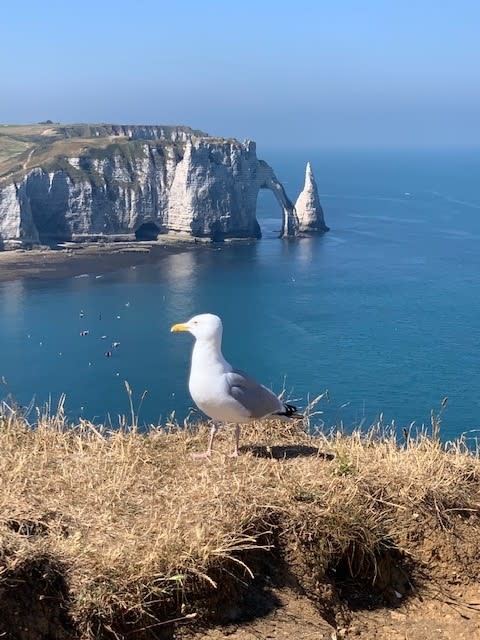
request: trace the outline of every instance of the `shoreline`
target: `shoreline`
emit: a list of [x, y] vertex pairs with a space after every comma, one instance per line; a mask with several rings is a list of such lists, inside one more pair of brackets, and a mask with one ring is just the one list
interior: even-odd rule
[[92, 243], [77, 245], [66, 245], [55, 248], [18, 249], [6, 251], [0, 251], [0, 283], [14, 280], [25, 277], [46, 279], [51, 278], [65, 278], [88, 274], [106, 273], [133, 266], [153, 263], [169, 255], [199, 246], [190, 240], [173, 240], [165, 242], [163, 238], [162, 242], [148, 241], [143, 242], [139, 241], [104, 244]]

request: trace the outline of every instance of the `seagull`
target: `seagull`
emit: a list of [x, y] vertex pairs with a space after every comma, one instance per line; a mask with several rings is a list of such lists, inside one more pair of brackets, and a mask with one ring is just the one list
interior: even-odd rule
[[282, 402], [272, 391], [260, 384], [243, 372], [232, 367], [224, 358], [221, 351], [221, 344], [223, 329], [221, 318], [212, 314], [203, 314], [192, 317], [188, 322], [173, 325], [170, 332], [189, 332], [196, 338], [192, 353], [189, 387], [190, 394], [198, 408], [213, 420], [208, 446], [204, 453], [193, 455], [198, 458], [210, 458], [219, 422], [235, 424], [235, 441], [232, 457], [237, 457], [239, 453], [240, 424], [254, 421], [270, 416], [293, 417], [298, 411], [293, 405]]

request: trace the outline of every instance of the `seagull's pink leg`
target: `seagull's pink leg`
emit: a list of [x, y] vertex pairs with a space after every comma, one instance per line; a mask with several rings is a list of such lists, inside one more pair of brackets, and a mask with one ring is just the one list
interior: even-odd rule
[[218, 427], [214, 422], [211, 428], [208, 446], [206, 451], [202, 453], [192, 453], [192, 457], [196, 459], [208, 459], [211, 457], [213, 450], [213, 444], [216, 433], [218, 431]]
[[238, 457], [239, 453], [239, 449], [240, 429], [240, 425], [236, 423], [235, 427], [234, 436], [235, 441], [234, 450], [230, 455], [229, 457], [234, 458]]

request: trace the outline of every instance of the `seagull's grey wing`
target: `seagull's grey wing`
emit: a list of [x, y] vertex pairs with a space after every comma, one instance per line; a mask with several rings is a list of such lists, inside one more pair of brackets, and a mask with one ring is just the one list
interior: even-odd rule
[[230, 395], [245, 408], [250, 418], [261, 418], [275, 413], [284, 411], [284, 405], [273, 392], [257, 382], [242, 371], [238, 370], [234, 370], [226, 374]]

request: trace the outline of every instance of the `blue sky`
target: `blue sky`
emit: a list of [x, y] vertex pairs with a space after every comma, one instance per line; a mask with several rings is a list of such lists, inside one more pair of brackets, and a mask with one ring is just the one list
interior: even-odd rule
[[370, 0], [308, 1], [257, 0], [196, 2], [178, 0], [94, 1], [4, 0], [0, 16], [0, 122], [9, 123], [42, 121], [188, 124], [213, 134], [256, 139], [262, 146], [279, 147], [480, 145], [480, 3], [473, 0], [431, 1]]

